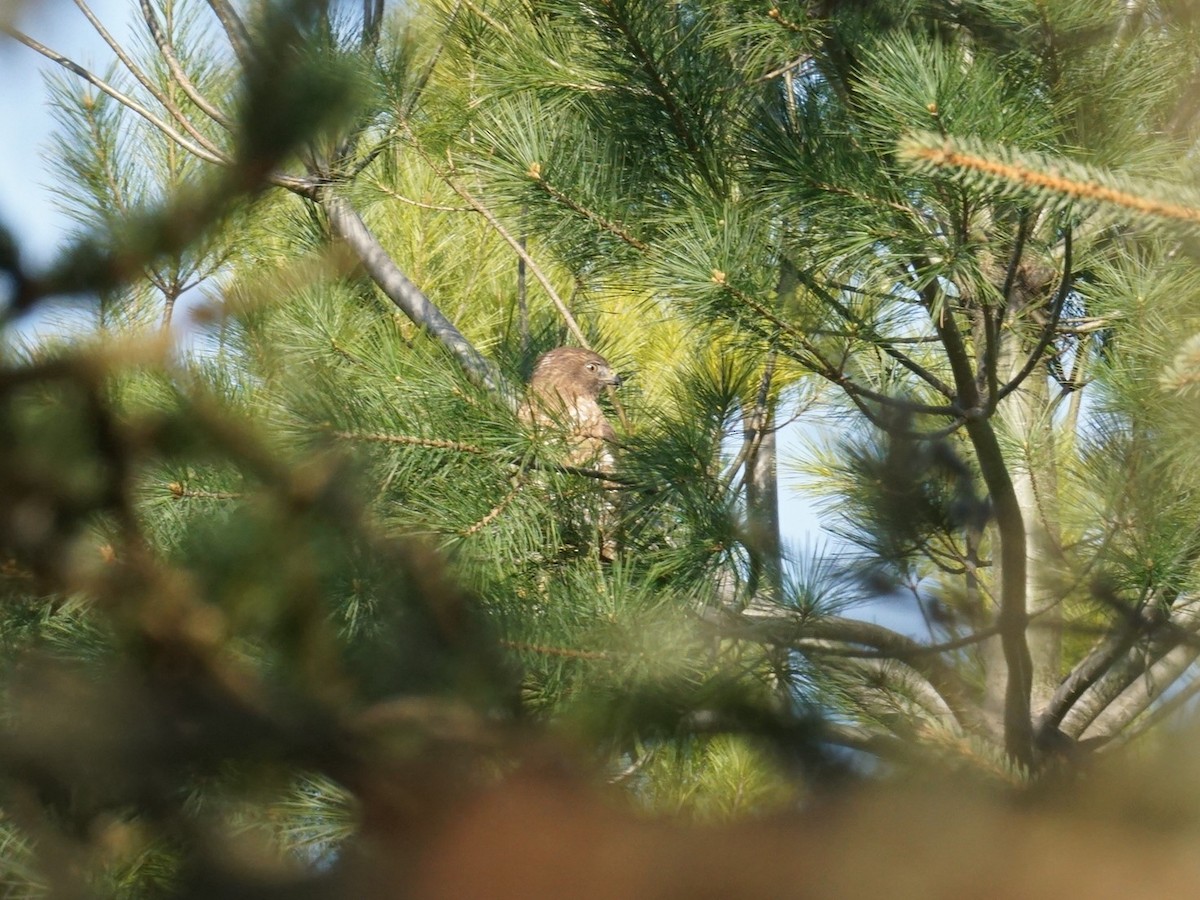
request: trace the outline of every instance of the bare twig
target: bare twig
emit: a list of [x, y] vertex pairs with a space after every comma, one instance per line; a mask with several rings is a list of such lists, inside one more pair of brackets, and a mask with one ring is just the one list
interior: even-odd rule
[[372, 179], [369, 183], [383, 195], [415, 207], [432, 211], [461, 213], [475, 211], [471, 206], [451, 206], [424, 202], [406, 196], [393, 189], [386, 186], [376, 179]]
[[1035, 347], [1031, 350], [1027, 359], [1021, 370], [996, 393], [989, 404], [992, 409], [1003, 398], [1017, 389], [1034, 370], [1042, 359], [1045, 352], [1056, 335], [1058, 323], [1066, 300], [1070, 293], [1073, 281], [1072, 264], [1072, 243], [1071, 230], [1069, 225], [1064, 234], [1064, 254], [1062, 279], [1052, 307], [1051, 314]]
[[920, 378], [945, 397], [953, 400], [955, 396], [953, 389], [934, 374], [907, 355], [893, 346], [891, 342], [879, 335], [871, 325], [855, 315], [853, 311], [810, 277], [802, 273], [801, 278], [804, 284], [825, 303], [830, 306], [846, 321], [859, 328], [858, 336], [869, 341], [902, 366]]

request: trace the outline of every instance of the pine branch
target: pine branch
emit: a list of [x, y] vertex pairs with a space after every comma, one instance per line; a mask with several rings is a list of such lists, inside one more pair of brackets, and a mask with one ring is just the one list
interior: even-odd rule
[[[1030, 194], [1059, 206], [1074, 201], [1093, 207], [1102, 204], [1116, 206], [1135, 216], [1150, 221], [1168, 220], [1191, 226], [1200, 226], [1200, 194], [1178, 183], [1138, 179], [1063, 158], [986, 145], [978, 142], [926, 134], [915, 134], [900, 141], [899, 154], [920, 169], [928, 171], [948, 171], [970, 184], [985, 184], [1009, 194]], [[1160, 198], [1168, 196], [1183, 197], [1185, 204]]]
[[519, 240], [513, 237], [490, 210], [469, 192], [454, 178], [451, 170], [444, 169], [433, 161], [411, 130], [406, 129], [410, 143], [433, 172], [475, 211], [484, 217], [487, 222], [516, 253], [538, 280], [562, 318], [568, 329], [583, 348], [592, 349], [579, 325], [556, 289]]
[[590, 651], [520, 642], [508, 640], [501, 640], [497, 642], [502, 646], [514, 650], [542, 655], [585, 660], [607, 660], [612, 658], [612, 654], [607, 651]]
[[463, 537], [468, 537], [480, 531], [488, 526], [498, 518], [515, 498], [524, 486], [524, 481], [518, 478], [509, 492], [486, 514], [480, 519], [458, 533]]
[[[1181, 710], [1189, 707], [1200, 691], [1200, 678], [1194, 678], [1192, 681], [1164, 699], [1155, 697], [1162, 700], [1146, 713], [1136, 725], [1128, 724], [1120, 731], [1110, 730], [1109, 735], [1105, 736], [1105, 747], [1114, 749], [1127, 745], [1153, 730]], [[1173, 679], [1170, 683], [1175, 684], [1178, 679]]]
[[856, 328], [855, 335], [864, 338], [879, 348], [903, 367], [917, 376], [931, 387], [949, 399], [955, 400], [954, 390], [934, 374], [894, 346], [893, 342], [881, 336], [871, 324], [864, 321], [809, 275], [801, 272], [801, 278], [806, 286], [811, 290], [825, 303], [835, 310], [841, 318]]
[[[894, 659], [902, 662], [923, 678], [964, 726], [974, 722], [975, 716], [967, 687], [957, 672], [918, 642], [882, 626], [859, 620], [833, 616], [808, 616], [777, 606], [760, 612], [756, 607], [740, 614], [726, 609], [703, 614], [702, 618], [714, 625], [718, 632], [727, 637], [746, 639], [782, 647], [803, 648], [806, 640], [832, 641], [845, 646], [848, 655], [864, 658]], [[851, 649], [856, 645], [877, 651], [877, 656], [857, 654]]]
[[930, 404], [884, 394], [866, 387], [845, 374], [842, 368], [829, 360], [805, 334], [739, 288], [730, 283], [725, 272], [713, 268], [711, 281], [774, 328], [774, 332], [754, 322], [746, 323], [782, 353], [826, 380], [842, 388], [854, 403], [877, 424], [885, 428], [883, 421], [870, 412], [865, 402], [871, 402], [907, 413], [963, 418], [964, 412], [958, 405]]
[[1029, 353], [1026, 361], [1017, 374], [997, 391], [989, 401], [989, 407], [994, 409], [996, 404], [1018, 388], [1044, 359], [1044, 353], [1058, 334], [1058, 326], [1064, 306], [1073, 286], [1072, 257], [1072, 232], [1069, 226], [1064, 233], [1064, 248], [1063, 271], [1061, 282], [1053, 303], [1050, 314], [1037, 343]]
[[373, 433], [342, 431], [331, 431], [331, 436], [342, 440], [369, 443], [384, 443], [447, 450], [476, 455], [486, 455], [506, 459], [509, 465], [519, 471], [529, 470], [544, 471], [572, 475], [605, 482], [611, 482], [618, 487], [605, 488], [611, 490], [634, 487], [644, 492], [656, 493], [659, 489], [617, 474], [584, 467], [566, 465], [544, 461], [533, 458], [515, 459], [504, 453], [496, 453], [468, 443], [381, 432]]
[[787, 31], [799, 34], [806, 34], [807, 30], [802, 26], [784, 17], [779, 8], [774, 6], [767, 12], [767, 16], [776, 22]]
[[244, 24], [236, 12], [226, 0], [208, 0], [208, 4], [213, 11], [224, 30], [237, 57], [243, 68], [248, 68], [251, 63], [250, 39]]
[[1142, 633], [1136, 622], [1130, 621], [1104, 638], [1076, 665], [1054, 693], [1038, 720], [1036, 730], [1039, 735], [1046, 734], [1059, 728], [1064, 718], [1089, 689], [1102, 677], [1109, 673], [1115, 664], [1126, 656]]
[[1107, 740], [1126, 731], [1132, 723], [1194, 666], [1200, 655], [1200, 648], [1193, 643], [1175, 647], [1146, 669], [1122, 691], [1120, 695], [1107, 704], [1104, 709], [1080, 734], [1080, 739], [1099, 738]]
[[171, 482], [166, 485], [167, 489], [175, 499], [198, 499], [221, 500], [231, 500], [242, 499], [245, 495], [239, 492], [219, 491], [210, 491], [199, 489], [191, 489], [178, 482]]
[[527, 174], [538, 187], [553, 199], [595, 225], [603, 231], [613, 235], [630, 246], [642, 252], [647, 252], [651, 249], [648, 244], [632, 235], [626, 228], [622, 227], [578, 203], [557, 188], [545, 181], [541, 174], [540, 165], [535, 162], [530, 167]]
[[1023, 765], [1031, 765], [1033, 761], [1033, 725], [1031, 716], [1032, 662], [1027, 636], [1028, 618], [1026, 590], [1026, 534], [1022, 510], [1013, 481], [987, 410], [982, 408], [976, 379], [964, 339], [953, 314], [933, 315], [936, 286], [932, 285], [924, 291], [923, 299], [942, 342], [953, 374], [959, 402], [967, 412], [965, 427], [974, 449], [983, 479], [993, 504], [1000, 545], [1000, 605], [998, 620], [1001, 646], [1008, 671], [1004, 710], [1005, 750], [1013, 760]]
[[473, 208], [469, 206], [452, 206], [425, 202], [408, 197], [385, 185], [377, 179], [372, 179], [370, 182], [373, 188], [385, 196], [394, 199], [411, 206], [432, 211], [457, 213], [474, 212]]
[[703, 143], [695, 133], [689, 122], [684, 109], [672, 92], [661, 66], [649, 51], [623, 12], [616, 4], [608, 3], [603, 7], [609, 19], [626, 43], [629, 52], [636, 61], [647, 79], [651, 93], [658, 99], [668, 116], [674, 133], [697, 165], [702, 178], [716, 192], [720, 193], [720, 183], [706, 155]]
[[471, 454], [484, 455], [489, 452], [478, 446], [461, 442], [439, 439], [426, 438], [390, 433], [373, 433], [342, 431], [331, 431], [332, 436], [341, 440], [370, 443], [381, 443], [449, 450]]
[[94, 29], [110, 48], [129, 72], [154, 98], [187, 133], [200, 146], [227, 165], [230, 159], [202, 134], [172, 100], [141, 69], [119, 43], [114, 39], [88, 5], [85, 0], [74, 0], [76, 5]]
[[1062, 730], [1073, 737], [1093, 736], [1110, 737], [1120, 733], [1183, 676], [1200, 656], [1200, 602], [1190, 599], [1179, 601], [1165, 622], [1161, 622], [1149, 647], [1128, 653], [1113, 666], [1109, 674], [1071, 709]]

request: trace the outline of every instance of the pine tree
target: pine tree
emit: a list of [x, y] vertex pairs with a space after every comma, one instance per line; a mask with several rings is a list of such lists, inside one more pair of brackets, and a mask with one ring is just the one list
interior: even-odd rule
[[[572, 739], [645, 805], [715, 818], [784, 804], [839, 769], [831, 744], [907, 761], [917, 752], [1016, 782], [1137, 736], [1187, 701], [1197, 628], [1189, 338], [1194, 331], [1195, 253], [1179, 224], [1140, 228], [1146, 217], [1189, 221], [1185, 160], [1198, 121], [1187, 62], [1196, 41], [1186, 14], [1170, 4], [956, 3], [523, 2], [368, 5], [354, 22], [303, 1], [244, 15], [216, 0], [205, 11], [169, 2], [140, 9], [149, 43], [108, 75], [54, 82], [63, 128], [59, 173], [82, 235], [48, 274], [27, 272], [14, 249], [0, 259], [16, 287], [10, 315], [80, 290], [97, 298], [98, 328], [53, 347], [6, 347], [0, 413], [13, 440], [3, 451], [6, 715], [17, 727], [2, 757], [10, 780], [35, 787], [39, 808], [3, 832], [12, 880], [29, 885], [27, 836], [59, 832], [108, 854], [50, 874], [61, 891], [96, 877], [109, 892], [219, 891], [239, 881], [221, 851], [230, 832], [317, 856], [432, 809], [410, 800], [512, 765], [514, 736], [535, 725]], [[572, 466], [516, 413], [537, 354], [565, 342], [595, 348], [633, 378], [609, 403], [618, 434], [614, 472]], [[853, 554], [793, 556], [780, 535], [777, 430], [793, 419], [833, 423], [842, 434], [812, 465]], [[854, 606], [900, 591], [912, 597], [929, 630], [922, 641], [858, 618]], [[201, 293], [201, 352], [184, 359], [137, 329], [169, 333], [177, 303]], [[55, 52], [11, 27], [15, 39], [53, 59]]]
[[[1084, 384], [1106, 376], [1116, 310], [1162, 273], [1176, 242], [1146, 242], [1090, 201], [1102, 188], [1064, 198], [914, 165], [959, 140], [1105, 165], [1131, 180], [1179, 166], [1195, 125], [1194, 99], [1183, 88], [1192, 25], [1177, 10], [1085, 4], [781, 5], [765, 12], [742, 4], [534, 4], [526, 17], [489, 22], [485, 14], [458, 16], [482, 120], [462, 150], [495, 195], [532, 220], [592, 285], [640, 283], [661, 304], [701, 328], [718, 328], [754, 353], [775, 355], [780, 369], [819, 376], [839, 390], [824, 396], [854, 424], [817, 470], [845, 513], [843, 531], [860, 545], [869, 576], [915, 597], [944, 656], [853, 622], [819, 624], [820, 642], [791, 637], [805, 625], [776, 610], [780, 644], [818, 657], [824, 649], [898, 658], [925, 690], [921, 727], [1000, 745], [1012, 761], [1034, 767], [1082, 735], [1111, 738], [1164, 689], [1161, 681], [1138, 702], [1110, 702], [1136, 681], [1141, 661], [1116, 674], [1110, 644], [1063, 649], [1071, 626], [1113, 625], [1120, 655], [1149, 641], [1162, 584], [1132, 575], [1108, 549], [1129, 523], [1093, 531], [1095, 511], [1123, 504], [1092, 470], [1099, 423], [1120, 433], [1142, 428], [1101, 413], [1080, 417]], [[892, 700], [873, 710], [869, 693], [860, 695], [858, 713], [884, 726]], [[1105, 274], [1137, 255], [1137, 287]], [[1169, 554], [1174, 579], [1190, 569], [1182, 546]], [[1188, 603], [1172, 603], [1167, 616], [1190, 622]], [[1080, 703], [1104, 714], [1099, 722], [1071, 712]], [[1167, 528], [1190, 535], [1186, 513]], [[1189, 593], [1182, 581], [1168, 590], [1172, 598]], [[1130, 191], [1152, 204], [1152, 190]]]

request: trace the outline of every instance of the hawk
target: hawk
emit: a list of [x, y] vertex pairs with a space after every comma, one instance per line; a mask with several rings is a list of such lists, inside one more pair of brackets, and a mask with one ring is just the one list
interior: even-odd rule
[[604, 471], [610, 471], [613, 463], [607, 444], [615, 439], [615, 431], [599, 405], [598, 398], [605, 387], [621, 385], [621, 379], [605, 358], [592, 351], [573, 347], [559, 347], [543, 354], [537, 360], [530, 380], [527, 401], [520, 411], [522, 420], [535, 427], [562, 430], [567, 447], [566, 464], [574, 466], [594, 465]]

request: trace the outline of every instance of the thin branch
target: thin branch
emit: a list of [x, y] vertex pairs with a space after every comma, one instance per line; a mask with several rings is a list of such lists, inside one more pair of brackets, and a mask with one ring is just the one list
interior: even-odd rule
[[777, 77], [785, 74], [804, 65], [813, 59], [812, 54], [806, 53], [793, 60], [767, 72], [758, 78], [758, 81], [763, 82], [772, 80]]
[[149, 31], [170, 71], [172, 77], [192, 102], [203, 112], [219, 125], [227, 129], [231, 127], [230, 121], [217, 107], [207, 100], [187, 75], [182, 66], [167, 35], [163, 30], [151, 5], [149, 0], [139, 0], [143, 17]]
[[239, 492], [219, 491], [209, 491], [198, 489], [191, 489], [178, 482], [172, 482], [166, 485], [168, 490], [175, 499], [198, 499], [231, 500], [240, 499], [245, 495]]
[[1022, 211], [1019, 218], [1018, 227], [1000, 295], [1003, 301], [997, 314], [986, 301], [983, 306], [985, 347], [984, 356], [977, 379], [980, 389], [986, 387], [989, 403], [999, 392], [998, 359], [1004, 321], [1012, 291], [1029, 234], [1031, 217], [1027, 211]]
[[844, 389], [850, 396], [872, 401], [911, 413], [957, 417], [962, 416], [963, 410], [956, 406], [927, 404], [895, 397], [877, 392], [855, 382], [824, 356], [821, 352], [804, 334], [743, 291], [729, 283], [724, 272], [713, 270], [712, 281], [777, 329], [776, 338], [784, 336], [793, 341], [802, 353], [783, 345], [779, 346], [779, 350], [812, 371]]
[[512, 32], [507, 27], [497, 20], [487, 14], [475, 3], [470, 0], [463, 0], [463, 3], [476, 15], [491, 27], [505, 36], [512, 37]]
[[228, 165], [228, 159], [189, 140], [160, 118], [132, 98], [118, 90], [79, 64], [35, 40], [17, 29], [7, 25], [1, 25], [0, 30], [36, 52], [69, 70], [141, 117], [186, 151], [203, 160], [218, 165]]
[[628, 231], [595, 212], [577, 203], [564, 193], [545, 181], [542, 177], [539, 169], [532, 167], [528, 173], [532, 180], [550, 197], [583, 217], [594, 224], [602, 230], [615, 236], [630, 246], [646, 253], [650, 248], [648, 244], [632, 235]]
[[605, 490], [620, 490], [635, 489], [642, 493], [654, 494], [663, 491], [662, 487], [651, 485], [611, 472], [532, 459], [527, 459], [520, 462], [515, 462], [511, 464], [519, 470], [529, 469], [583, 477], [602, 482]]
[[697, 164], [702, 178], [715, 192], [721, 193], [719, 179], [713, 171], [702, 141], [697, 139], [688, 122], [683, 110], [672, 93], [656, 62], [622, 13], [623, 7], [609, 3], [602, 7], [608, 12], [610, 19], [624, 38], [632, 55], [648, 78], [651, 93], [659, 100], [670, 119], [674, 133]]
[[[824, 655], [861, 659], [885, 659], [898, 658], [893, 650], [883, 650], [873, 647], [865, 648], [835, 641], [823, 640], [815, 640], [810, 643], [807, 639], [801, 639], [796, 643], [797, 649], [803, 648]], [[905, 661], [924, 655], [936, 656], [945, 653], [976, 646], [996, 636], [999, 632], [998, 626], [992, 626], [955, 639], [933, 644], [914, 643], [913, 647], [902, 657]]]
[[470, 207], [483, 216], [488, 223], [509, 245], [537, 279], [562, 317], [568, 329], [583, 348], [591, 349], [590, 345], [574, 317], [549, 279], [521, 244], [499, 221], [493, 213], [454, 179], [451, 173], [436, 165], [410, 131], [408, 135], [413, 146], [438, 177], [468, 203]]
[[[765, 419], [767, 395], [774, 368], [774, 351], [770, 351], [767, 364], [764, 370], [756, 396], [755, 406], [749, 414], [743, 414], [743, 420], [746, 424], [744, 431], [744, 438], [738, 453], [730, 463], [722, 480], [722, 493], [728, 493], [739, 470], [761, 442], [764, 431], [762, 424]], [[740, 482], [743, 487], [749, 475], [749, 470]]]
[[1080, 416], [1082, 409], [1083, 389], [1088, 382], [1084, 380], [1085, 373], [1089, 359], [1089, 349], [1085, 340], [1077, 343], [1076, 356], [1069, 378], [1069, 383], [1073, 388], [1070, 392], [1071, 398], [1068, 404], [1067, 412], [1062, 424], [1065, 433], [1073, 438], [1078, 434]]
[[[331, 437], [353, 442], [390, 444], [452, 451], [475, 455], [505, 455], [498, 452], [494, 453], [476, 445], [463, 442], [382, 432], [338, 431], [329, 431]], [[509, 464], [518, 472], [529, 470], [545, 471], [577, 476], [616, 484], [621, 488], [635, 488], [655, 494], [660, 489], [617, 474], [584, 467], [566, 465], [529, 458], [521, 460], [511, 459]]]
[[415, 207], [432, 211], [461, 213], [475, 211], [471, 206], [452, 206], [428, 203], [405, 196], [397, 191], [386, 186], [376, 179], [371, 179], [369, 183], [382, 194], [396, 200]]
[[[768, 405], [772, 380], [774, 375], [777, 352], [773, 347], [768, 353], [751, 413], [748, 417], [743, 417], [745, 422], [743, 447], [739, 455], [746, 459], [751, 459], [757, 455], [766, 431], [765, 427], [770, 409]], [[746, 488], [752, 476], [752, 466], [747, 465], [740, 486]]]
[[208, 0], [208, 4], [218, 19], [224, 30], [237, 57], [244, 68], [249, 66], [251, 62], [250, 42], [247, 30], [236, 12], [226, 0]]
[[859, 336], [864, 337], [890, 357], [949, 399], [955, 399], [955, 394], [952, 388], [931, 372], [922, 366], [906, 354], [893, 347], [891, 343], [878, 334], [872, 326], [854, 314], [852, 310], [816, 282], [813, 278], [802, 273], [801, 277], [806, 285], [811, 290], [824, 302], [833, 307], [840, 316], [860, 329]]
[[[388, 129], [377, 139], [372, 147], [345, 170], [343, 181], [352, 182], [368, 168], [386, 150], [394, 146], [394, 133], [393, 129]], [[365, 124], [354, 132], [352, 136], [347, 136], [343, 144], [346, 148], [346, 155], [348, 155], [354, 140], [366, 132], [367, 126]]]
[[954, 732], [963, 731], [964, 725], [946, 699], [918, 672], [906, 663], [895, 659], [847, 659], [839, 662], [827, 658], [822, 661], [832, 674], [855, 679], [858, 683], [852, 701], [860, 714], [874, 720], [896, 737], [911, 740], [914, 735], [914, 722], [928, 723], [932, 719], [949, 725]]
[[518, 651], [542, 655], [585, 660], [607, 660], [612, 658], [612, 654], [606, 651], [591, 651], [568, 648], [534, 644], [508, 640], [497, 641], [501, 646]]
[[327, 187], [319, 192], [319, 201], [328, 216], [333, 229], [352, 249], [364, 268], [388, 298], [411, 320], [430, 334], [452, 353], [470, 377], [494, 393], [502, 393], [499, 378], [491, 363], [482, 356], [449, 319], [403, 273], [349, 202]]
[[[406, 123], [427, 86], [432, 75], [442, 56], [445, 46], [444, 38], [440, 43], [422, 72], [407, 99], [399, 117], [402, 123]], [[458, 0], [447, 18], [447, 30], [453, 26], [462, 8], [464, 0]]]
[[1038, 342], [1030, 353], [1023, 367], [1008, 383], [1001, 387], [989, 404], [993, 409], [998, 402], [1018, 388], [1033, 371], [1041, 360], [1045, 351], [1056, 336], [1058, 323], [1072, 284], [1072, 246], [1071, 229], [1069, 225], [1064, 234], [1064, 249], [1063, 276], [1052, 309], [1050, 319], [1044, 327]]
[[511, 503], [524, 486], [524, 480], [517, 478], [511, 490], [487, 513], [480, 519], [459, 533], [463, 537], [469, 537], [485, 528], [498, 518]]
[[922, 644], [882, 626], [860, 620], [831, 616], [811, 617], [779, 607], [772, 607], [763, 615], [756, 606], [740, 614], [724, 608], [701, 616], [725, 636], [750, 640], [782, 647], [797, 648], [806, 639], [828, 640], [848, 644], [858, 644], [879, 652], [880, 657], [901, 662], [923, 677], [962, 724], [973, 722], [972, 705], [968, 699], [968, 692], [958, 673], [935, 655], [925, 652]]
[[176, 122], [201, 146], [228, 164], [229, 159], [204, 135], [200, 132], [183, 112], [141, 69], [118, 42], [114, 39], [84, 0], [74, 0], [76, 5], [94, 29], [111, 49], [129, 72], [167, 111]]

